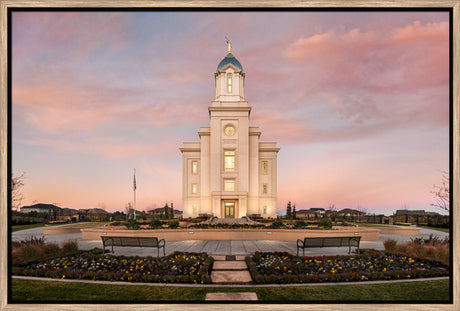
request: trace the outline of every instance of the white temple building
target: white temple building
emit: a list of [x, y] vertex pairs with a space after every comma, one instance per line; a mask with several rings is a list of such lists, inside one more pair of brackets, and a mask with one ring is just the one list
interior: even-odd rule
[[260, 128], [248, 125], [251, 108], [244, 96], [244, 87], [245, 75], [242, 65], [231, 53], [231, 45], [229, 42], [229, 52], [218, 65], [215, 77], [216, 95], [209, 108], [210, 126], [201, 127], [199, 133], [200, 142], [184, 142], [181, 150], [183, 161], [183, 218], [194, 217], [205, 214], [221, 218], [239, 218], [249, 215], [256, 215], [264, 217], [276, 217], [277, 201], [277, 154], [279, 150], [275, 142], [258, 142], [261, 134]]

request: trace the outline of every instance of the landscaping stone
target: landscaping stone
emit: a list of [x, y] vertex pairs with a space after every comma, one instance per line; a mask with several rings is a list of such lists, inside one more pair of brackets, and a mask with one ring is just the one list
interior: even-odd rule
[[246, 263], [244, 262], [246, 261], [215, 261], [213, 264], [213, 270], [247, 270], [248, 268]]
[[255, 292], [229, 292], [225, 293], [207, 293], [205, 299], [207, 301], [215, 301], [217, 300], [222, 301], [222, 300], [226, 301], [230, 300], [231, 301], [244, 301], [248, 300], [252, 301], [256, 301], [258, 300], [257, 295]]
[[217, 271], [213, 270], [211, 273], [211, 278], [213, 283], [218, 284], [235, 284], [248, 283], [252, 281], [249, 271], [227, 271], [229, 270], [223, 271]]

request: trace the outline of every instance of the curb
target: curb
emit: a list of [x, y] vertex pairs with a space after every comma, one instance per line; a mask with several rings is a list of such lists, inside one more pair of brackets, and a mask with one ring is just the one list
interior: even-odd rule
[[442, 280], [449, 280], [450, 277], [419, 278], [413, 279], [388, 280], [384, 281], [371, 281], [349, 282], [339, 282], [309, 283], [283, 284], [240, 284], [236, 285], [228, 284], [195, 284], [161, 283], [126, 282], [116, 281], [118, 282], [106, 281], [80, 280], [66, 279], [59, 279], [38, 277], [18, 276], [12, 276], [13, 279], [31, 280], [40, 281], [70, 282], [77, 283], [89, 283], [93, 284], [116, 285], [150, 286], [171, 287], [208, 287], [212, 288], [223, 287], [239, 287], [237, 288], [246, 287], [258, 288], [269, 287], [298, 287], [321, 286], [329, 286], [338, 285], [342, 286], [351, 285], [361, 285], [384, 284], [392, 283], [415, 282]]

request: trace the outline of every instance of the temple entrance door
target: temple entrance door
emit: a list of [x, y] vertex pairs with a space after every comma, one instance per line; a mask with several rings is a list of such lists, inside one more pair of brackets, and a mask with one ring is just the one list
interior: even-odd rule
[[236, 206], [235, 205], [235, 201], [224, 201], [224, 218], [235, 218], [235, 210]]

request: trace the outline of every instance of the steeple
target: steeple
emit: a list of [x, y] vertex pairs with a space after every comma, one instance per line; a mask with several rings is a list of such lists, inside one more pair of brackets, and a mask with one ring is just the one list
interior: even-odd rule
[[220, 62], [217, 67], [217, 70], [215, 74], [216, 96], [215, 101], [222, 102], [235, 102], [244, 101], [244, 81], [245, 75], [241, 63], [235, 58], [231, 52], [232, 50], [232, 43], [227, 38], [228, 53]]

